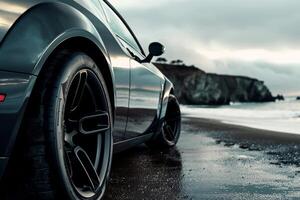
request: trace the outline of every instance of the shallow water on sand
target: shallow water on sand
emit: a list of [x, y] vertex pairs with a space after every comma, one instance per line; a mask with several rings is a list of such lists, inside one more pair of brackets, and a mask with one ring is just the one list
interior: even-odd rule
[[[183, 193], [190, 194], [191, 199], [290, 199], [299, 197], [300, 193], [300, 188], [298, 185], [300, 180], [299, 176], [294, 176], [297, 171], [294, 166], [288, 166], [280, 167], [270, 164], [270, 161], [264, 153], [257, 151], [241, 150], [237, 144], [229, 147], [225, 145], [216, 145], [213, 139], [200, 135], [194, 135], [189, 133], [184, 136], [185, 142], [178, 145], [182, 150], [183, 171], [185, 172], [185, 177], [182, 179]], [[187, 143], [195, 145], [195, 141], [199, 141], [197, 147], [187, 147]]]
[[[264, 200], [273, 199], [297, 199], [300, 195], [300, 178], [299, 163], [292, 160], [300, 155], [297, 154], [300, 145], [289, 142], [283, 145], [280, 138], [278, 142], [273, 136], [262, 131], [257, 134], [252, 134], [258, 131], [254, 129], [235, 127], [231, 125], [225, 125], [215, 121], [183, 118], [182, 125], [182, 133], [177, 147], [169, 150], [152, 150], [143, 145], [121, 153], [114, 156], [111, 177], [108, 189], [105, 198], [107, 200], [136, 200], [144, 199], [147, 200], [159, 199], [166, 200], [172, 199], [195, 200], [216, 200], [223, 199], [227, 200], [242, 199]], [[266, 139], [262, 139], [261, 134], [266, 134]], [[251, 134], [251, 138], [244, 137]], [[297, 134], [295, 138], [300, 138]]]

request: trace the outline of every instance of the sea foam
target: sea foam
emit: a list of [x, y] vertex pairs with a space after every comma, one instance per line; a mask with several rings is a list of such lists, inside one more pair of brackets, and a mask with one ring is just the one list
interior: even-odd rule
[[219, 120], [224, 123], [238, 125], [255, 128], [267, 130], [297, 134], [300, 134], [300, 101], [296, 101], [295, 98], [289, 98], [285, 101], [281, 101], [269, 103], [234, 103], [228, 106], [213, 107], [195, 106], [190, 106], [182, 105], [181, 107], [182, 113], [184, 116], [200, 118], [206, 118]]

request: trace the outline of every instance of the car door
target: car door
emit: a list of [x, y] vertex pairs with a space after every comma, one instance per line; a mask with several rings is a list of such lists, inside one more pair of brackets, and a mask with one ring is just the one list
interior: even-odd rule
[[146, 57], [145, 56], [141, 47], [135, 36], [126, 23], [112, 6], [104, 0], [103, 6], [107, 17], [107, 19], [113, 30], [115, 30], [118, 40], [124, 48], [125, 53], [129, 53], [130, 57], [130, 75], [129, 106], [127, 124], [125, 138], [132, 138], [146, 133], [147, 132], [157, 116], [158, 112], [160, 95], [161, 95], [164, 77], [155, 66], [149, 63], [142, 63], [139, 61]]
[[107, 24], [113, 36], [112, 38], [106, 38], [104, 42], [110, 55], [111, 64], [113, 68], [114, 75], [116, 104], [115, 109], [115, 115], [114, 132], [113, 130], [114, 138], [115, 143], [125, 140], [125, 136], [127, 121], [129, 104], [130, 80], [130, 55], [123, 44], [125, 40], [121, 38], [126, 38], [131, 34], [126, 31], [128, 31], [123, 23], [115, 13], [110, 6], [110, 5], [103, 1], [99, 1], [104, 11], [106, 18]]
[[[131, 65], [130, 78], [131, 81], [130, 86], [130, 98], [128, 118], [125, 138], [129, 138], [139, 136], [153, 131], [152, 129], [152, 125], [157, 119], [158, 113], [159, 115], [160, 99], [162, 94], [163, 86], [163, 82], [164, 78], [155, 66], [149, 63], [141, 63], [133, 59], [130, 60]], [[138, 52], [135, 53], [138, 54]]]

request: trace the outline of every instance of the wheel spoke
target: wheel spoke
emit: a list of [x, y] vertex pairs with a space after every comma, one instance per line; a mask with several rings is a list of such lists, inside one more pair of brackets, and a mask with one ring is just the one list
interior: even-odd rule
[[92, 190], [92, 191], [96, 192], [96, 191], [100, 185], [100, 179], [90, 159], [87, 154], [82, 148], [78, 146], [78, 147], [75, 148], [74, 152], [77, 160], [79, 164], [80, 171], [82, 171], [83, 175], [83, 176], [87, 178], [88, 183], [87, 183]]
[[64, 137], [64, 141], [71, 147], [75, 147], [74, 140], [74, 136], [75, 138], [78, 133], [77, 131], [73, 131], [70, 133], [65, 133]]
[[64, 152], [66, 159], [66, 163], [68, 167], [67, 168], [70, 178], [74, 177], [73, 176], [72, 161], [71, 162], [73, 155], [74, 157], [73, 152], [73, 151], [69, 149], [65, 148], [64, 151]]
[[175, 137], [173, 131], [170, 126], [171, 125], [166, 125], [165, 124], [164, 129], [166, 133], [169, 137], [172, 141]]
[[97, 167], [98, 169], [100, 161], [102, 152], [102, 135], [98, 135], [97, 138], [98, 141], [97, 142], [98, 149], [96, 153], [96, 157], [94, 165], [96, 169]]
[[104, 111], [97, 111], [93, 113], [85, 116], [83, 117], [79, 120], [79, 132], [86, 135], [98, 133], [106, 131], [110, 129], [110, 120], [108, 112]]
[[79, 76], [77, 84], [74, 95], [75, 96], [71, 97], [73, 100], [71, 104], [71, 106], [70, 111], [72, 112], [76, 110], [80, 103], [84, 92], [87, 79], [87, 72], [85, 71], [81, 71], [83, 72], [80, 72], [78, 76]]
[[176, 116], [172, 117], [168, 117], [166, 118], [166, 122], [176, 122], [180, 120], [180, 117]]

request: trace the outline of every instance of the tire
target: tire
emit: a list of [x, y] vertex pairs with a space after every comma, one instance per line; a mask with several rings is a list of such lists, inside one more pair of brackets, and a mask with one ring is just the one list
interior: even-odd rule
[[52, 199], [91, 200], [101, 199], [104, 193], [108, 179], [111, 165], [113, 140], [112, 135], [112, 110], [108, 91], [103, 77], [94, 61], [88, 56], [81, 52], [73, 52], [69, 50], [61, 50], [53, 55], [46, 64], [38, 81], [33, 93], [29, 104], [30, 110], [27, 114], [25, 123], [23, 125], [23, 138], [21, 151], [17, 154], [21, 155], [21, 159], [15, 161], [20, 164], [20, 160], [24, 166], [20, 176], [24, 176], [18, 190], [23, 192], [22, 199], [40, 199], [48, 200]]
[[177, 99], [174, 95], [170, 94], [168, 101], [166, 113], [164, 121], [160, 132], [156, 138], [146, 143], [150, 148], [155, 149], [159, 148], [160, 149], [170, 148], [175, 147], [180, 137], [181, 129], [181, 116], [180, 107], [179, 103]]

